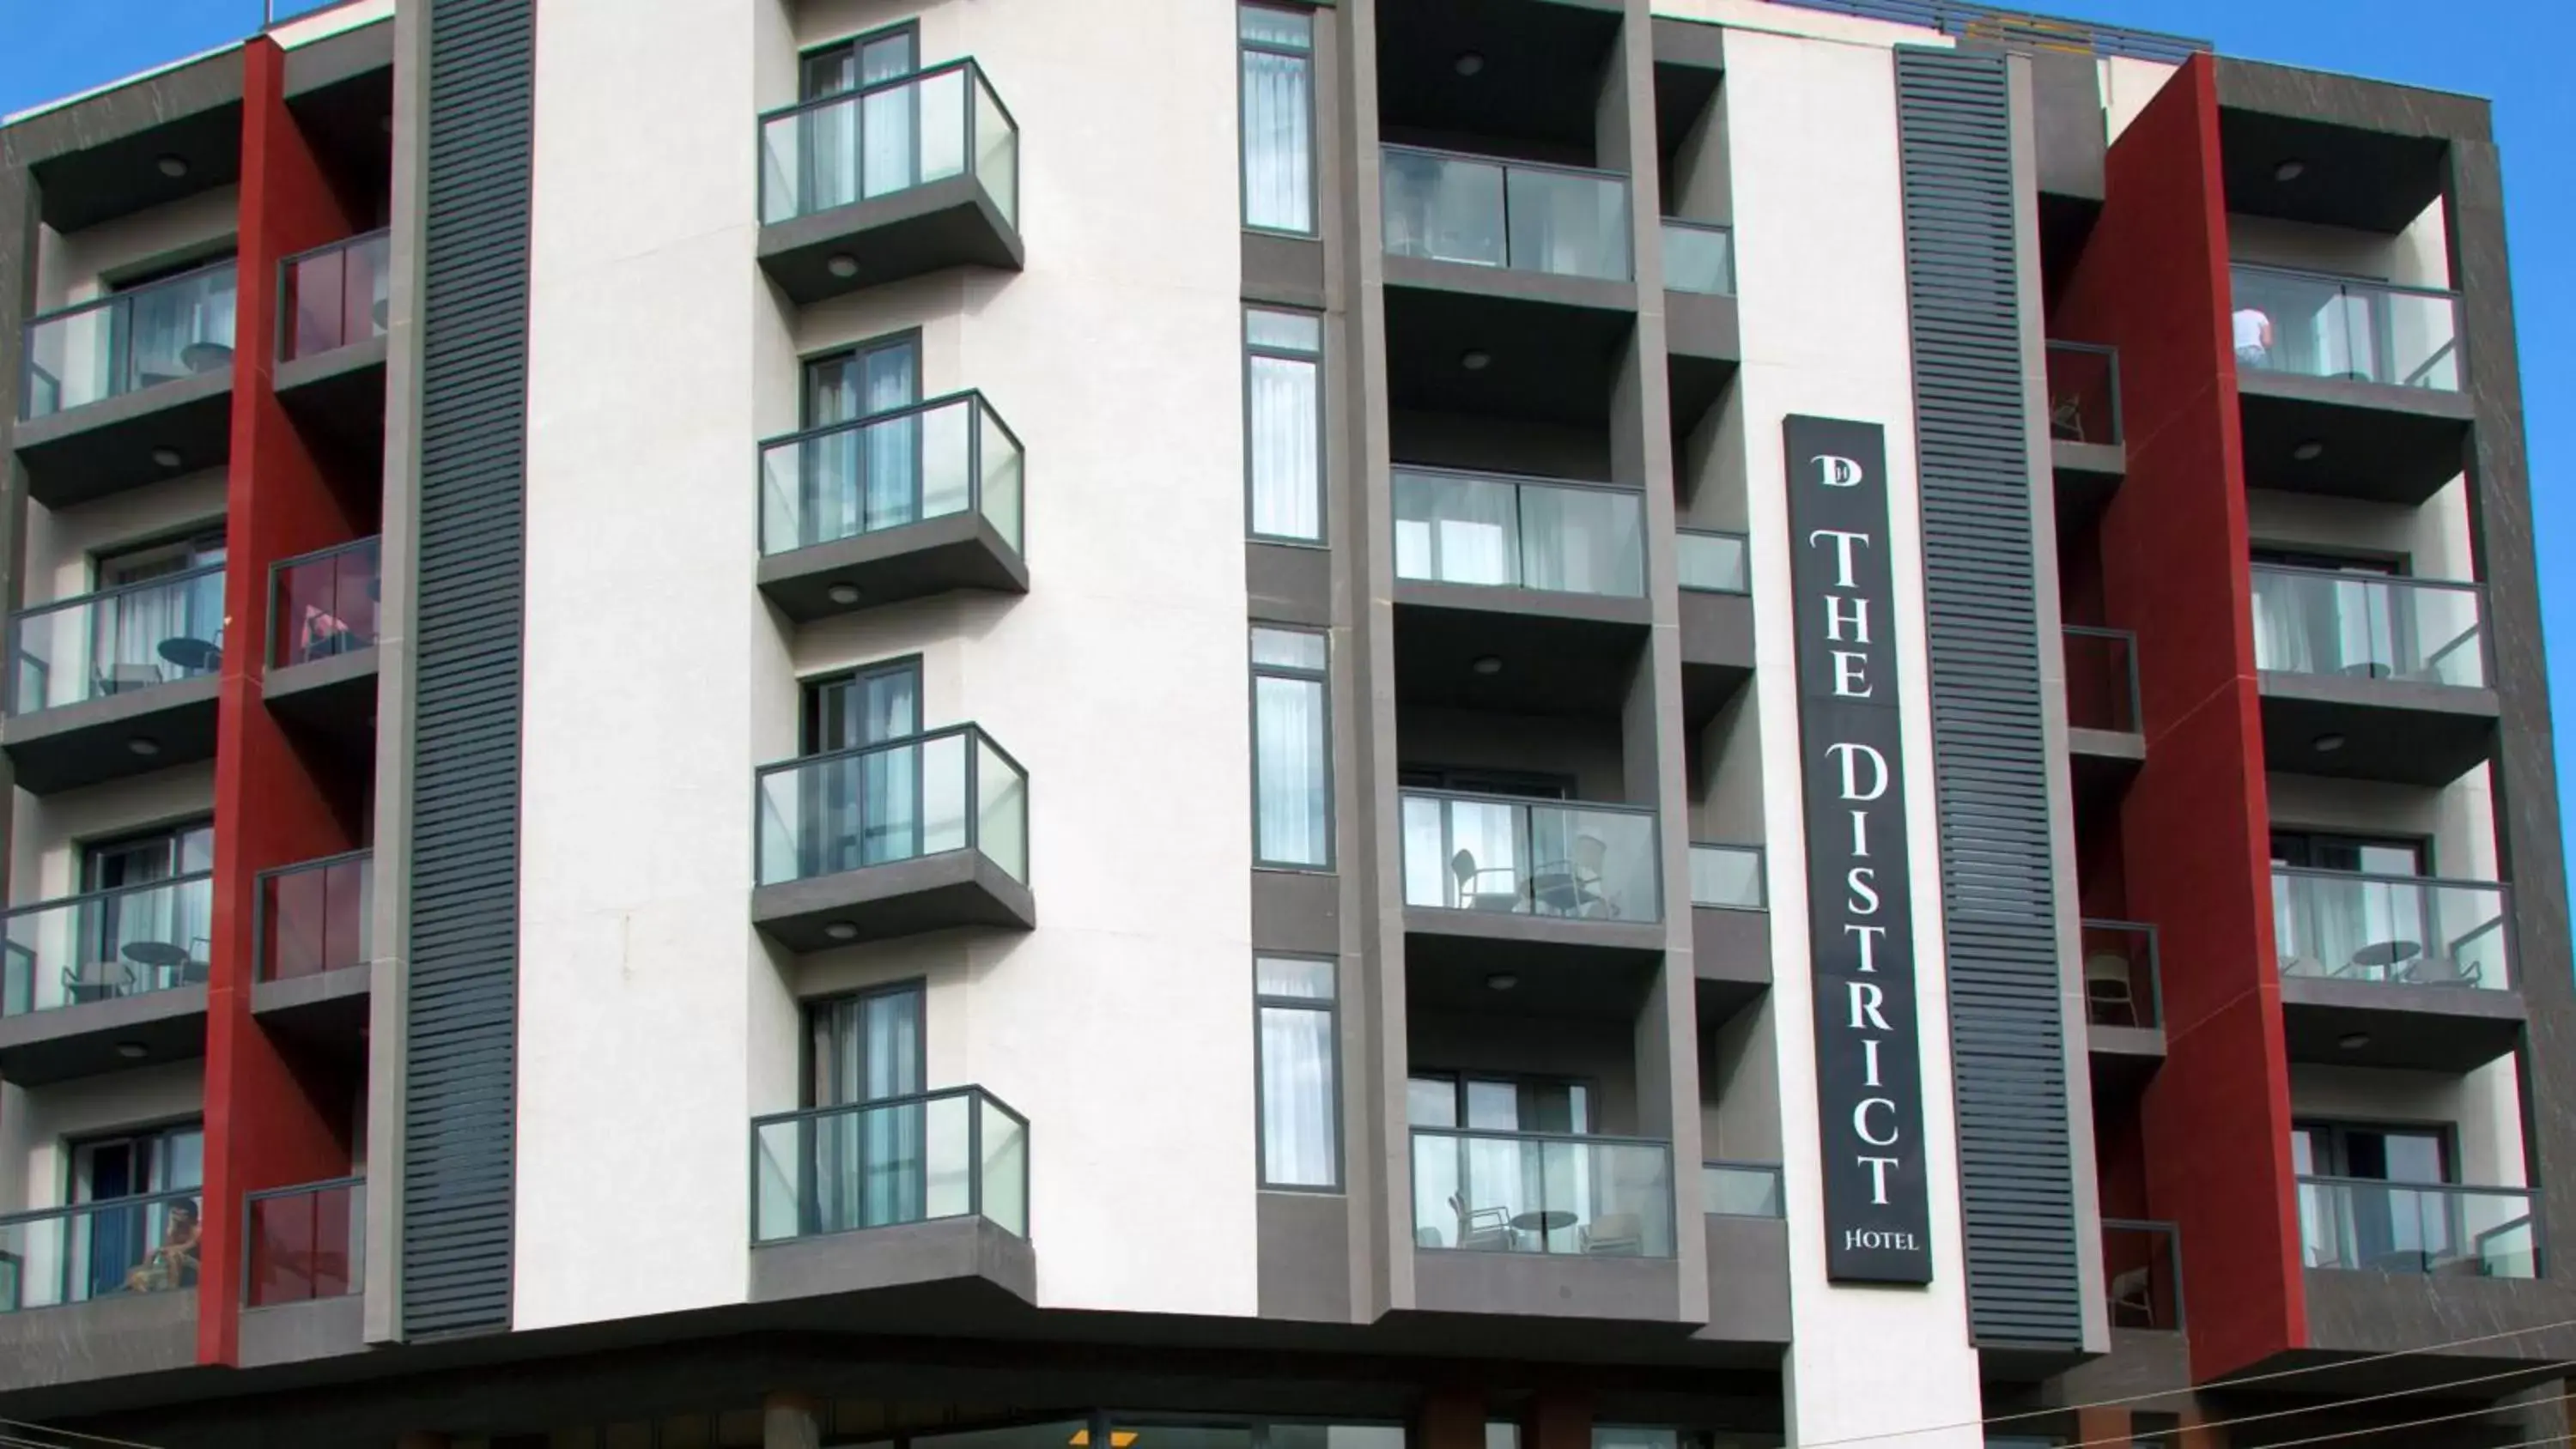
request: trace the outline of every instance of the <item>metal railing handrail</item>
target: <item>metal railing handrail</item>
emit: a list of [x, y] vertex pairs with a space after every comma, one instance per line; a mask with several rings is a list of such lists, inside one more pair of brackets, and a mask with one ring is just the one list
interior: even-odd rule
[[2116, 345], [2052, 337], [2044, 340], [2045, 349], [2092, 353], [2117, 360], [2118, 352]]
[[1533, 487], [1642, 496], [1643, 486], [1609, 481], [1565, 478], [1496, 470], [1405, 463], [1391, 464], [1390, 476], [1419, 475], [1428, 477], [1490, 482], [1516, 488]]
[[1483, 804], [1496, 804], [1537, 809], [1615, 813], [1654, 818], [1658, 813], [1656, 807], [1450, 790], [1414, 787], [1401, 787], [1398, 796], [1432, 799], [1458, 800]]
[[354, 1174], [326, 1180], [247, 1192], [243, 1195], [245, 1204], [307, 1195], [317, 1195], [324, 1192], [364, 1186], [368, 1180], [364, 1174]]
[[272, 581], [285, 570], [336, 555], [366, 549], [381, 549], [381, 534], [367, 536], [273, 561], [271, 568]]
[[1631, 181], [1630, 173], [1562, 164], [1522, 160], [1480, 153], [1399, 143], [1381, 142], [1381, 152], [1399, 152], [1447, 160], [1459, 160], [1488, 165], [1505, 170], [1541, 171], [1596, 180], [1613, 181], [1624, 187]]
[[2505, 897], [2511, 889], [2508, 882], [2445, 877], [2352, 871], [2274, 864], [2271, 869], [2274, 876], [2313, 879], [2342, 883], [2383, 885], [2486, 892]]
[[103, 1211], [150, 1207], [184, 1201], [197, 1206], [202, 1217], [205, 1210], [205, 1190], [200, 1187], [18, 1211], [0, 1215], [0, 1229]]
[[1707, 232], [1732, 235], [1732, 224], [1728, 222], [1719, 222], [1665, 215], [1659, 218], [1660, 224]]
[[372, 847], [362, 847], [332, 855], [265, 869], [255, 873], [255, 883], [297, 874], [326, 869], [371, 858], [373, 853]]
[[212, 881], [212, 871], [208, 870], [188, 873], [132, 885], [107, 888], [54, 898], [0, 911], [0, 922], [72, 906], [159, 890], [167, 890]]
[[755, 772], [756, 780], [839, 760], [906, 749], [917, 749], [934, 740], [955, 736], [968, 736], [990, 748], [1025, 781], [1027, 770], [975, 722], [967, 722], [921, 731], [892, 739], [800, 756], [758, 767]]
[[2462, 294], [2456, 290], [2392, 282], [2360, 276], [2286, 265], [2230, 260], [2230, 272], [2252, 272], [2334, 285], [2342, 290], [2438, 298], [2458, 302]]
[[281, 274], [299, 264], [335, 251], [353, 248], [371, 242], [390, 239], [390, 227], [381, 227], [370, 231], [324, 243], [287, 256], [279, 262]]
[[192, 582], [208, 576], [221, 576], [227, 567], [226, 563], [218, 562], [61, 599], [22, 608], [9, 616], [13, 622], [80, 606], [93, 605], [103, 600]]
[[2517, 1198], [2534, 1203], [2538, 1200], [2536, 1189], [2503, 1185], [2488, 1186], [2457, 1183], [2424, 1183], [2299, 1173], [2295, 1180], [2302, 1185], [2332, 1188], [2356, 1188], [2468, 1197]]
[[2482, 581], [2444, 579], [2418, 575], [2394, 574], [2259, 561], [2251, 561], [2247, 566], [2252, 573], [2316, 578], [2340, 583], [2405, 587], [2473, 593], [2482, 597], [2486, 591]]
[[117, 291], [35, 315], [24, 324], [28, 332], [68, 317], [129, 303], [135, 299], [180, 286], [221, 271], [238, 271], [238, 257], [227, 256], [128, 290]]
[[962, 1097], [978, 1098], [997, 1108], [1025, 1129], [1029, 1124], [1026, 1117], [987, 1089], [977, 1084], [968, 1084], [849, 1103], [841, 1103], [755, 1116], [751, 1124], [755, 1132], [766, 1126], [874, 1110], [924, 1105], [930, 1102]]
[[2136, 632], [2132, 630], [2097, 625], [2065, 624], [2061, 626], [2063, 632], [2069, 635], [2115, 639], [2134, 644], [2137, 638]]
[[764, 455], [776, 449], [812, 441], [839, 433], [859, 430], [964, 403], [984, 414], [1007, 435], [1015, 446], [1025, 446], [980, 389], [970, 388], [832, 423], [816, 425], [762, 440], [756, 449]]
[[968, 55], [931, 65], [918, 67], [903, 74], [814, 97], [757, 113], [757, 124], [764, 126], [774, 121], [821, 110], [910, 86], [955, 71], [964, 71], [980, 82], [1005, 121], [1015, 131], [1019, 129], [1015, 119], [1001, 100], [989, 76], [974, 56]]

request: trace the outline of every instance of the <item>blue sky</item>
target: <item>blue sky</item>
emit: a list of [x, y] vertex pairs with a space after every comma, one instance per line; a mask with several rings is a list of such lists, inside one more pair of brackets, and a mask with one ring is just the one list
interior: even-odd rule
[[[2556, 484], [2576, 458], [2576, 421], [2561, 404], [2576, 387], [2576, 268], [2564, 264], [2576, 221], [2576, 88], [2566, 85], [2566, 57], [2576, 51], [2576, 5], [2566, 0], [2037, 0], [2026, 8], [2051, 14], [2164, 30], [2212, 40], [2222, 52], [2475, 94], [2492, 99], [2505, 171], [2533, 492], [2555, 696], [2565, 711], [2576, 698], [2576, 584], [2557, 580], [2556, 567], [2576, 566], [2576, 505]], [[0, 113], [13, 111], [237, 38], [258, 26], [263, 0], [0, 0]], [[2560, 737], [2562, 796], [2576, 780], [2576, 725]], [[318, 0], [280, 0], [281, 8], [310, 9]]]

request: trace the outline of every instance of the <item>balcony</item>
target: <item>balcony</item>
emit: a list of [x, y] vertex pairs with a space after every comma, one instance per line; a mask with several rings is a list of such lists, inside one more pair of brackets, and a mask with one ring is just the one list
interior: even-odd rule
[[1772, 980], [1765, 854], [1761, 846], [1692, 842], [1688, 855], [1694, 963], [1702, 1016], [1719, 1021], [1753, 1000]]
[[2101, 1224], [2104, 1271], [2112, 1329], [2179, 1333], [2184, 1327], [2178, 1228], [2172, 1223], [2106, 1219]]
[[214, 565], [24, 610], [10, 619], [8, 718], [0, 733], [20, 788], [44, 795], [211, 757], [214, 751], [217, 679], [223, 659], [224, 566]]
[[968, 58], [769, 113], [760, 119], [760, 263], [794, 302], [809, 303], [862, 288], [966, 264], [1018, 271], [1024, 258], [1017, 223], [1019, 131], [976, 62]]
[[379, 539], [371, 537], [277, 562], [270, 574], [269, 626], [263, 696], [273, 713], [363, 763], [374, 758], [381, 576]]
[[2236, 349], [2248, 486], [2419, 505], [2464, 468], [2462, 450], [2473, 410], [2465, 394], [2456, 294], [2334, 276], [2238, 264], [2232, 270], [2236, 326], [2263, 340]]
[[1409, 969], [1492, 971], [1524, 959], [1534, 971], [1588, 966], [1607, 972], [1663, 951], [1658, 822], [1654, 810], [1616, 805], [1564, 804], [1534, 799], [1407, 790], [1401, 794], [1402, 858]]
[[752, 904], [753, 924], [792, 950], [807, 951], [964, 925], [1029, 929], [1036, 921], [1028, 882], [1028, 785], [1022, 767], [972, 724], [771, 765], [756, 778], [756, 884]]
[[250, 1194], [246, 1200], [246, 1259], [242, 1295], [241, 1352], [244, 1366], [316, 1357], [316, 1344], [341, 1352], [357, 1352], [363, 1345], [360, 1296], [364, 1289], [365, 1179], [353, 1177]]
[[212, 929], [211, 875], [201, 874], [74, 896], [11, 910], [5, 914], [5, 959], [0, 959], [0, 1077], [24, 1088], [150, 1063], [184, 1060], [203, 1055]]
[[1678, 584], [1685, 720], [1693, 730], [1704, 727], [1753, 674], [1755, 653], [1748, 538], [1740, 533], [1682, 528], [1676, 534], [1676, 580]]
[[1414, 1128], [1411, 1134], [1417, 1307], [1430, 1312], [1527, 1313], [1577, 1317], [1670, 1320], [1678, 1313], [1671, 1149], [1665, 1141], [1594, 1136]]
[[389, 232], [378, 231], [304, 252], [280, 264], [280, 333], [274, 386], [281, 401], [309, 430], [333, 438], [354, 461], [381, 456], [385, 405], [386, 343], [391, 285]]
[[1020, 441], [978, 392], [965, 392], [888, 413], [773, 440], [761, 446], [761, 589], [791, 618], [808, 621], [893, 601], [966, 588], [1024, 594], [1029, 578], [1021, 553], [1024, 459]]
[[262, 872], [256, 879], [253, 1012], [273, 1034], [298, 1042], [315, 1055], [334, 1058], [360, 1056], [368, 1017], [372, 947], [373, 853], [361, 850]]
[[1603, 424], [1635, 313], [1628, 181], [1623, 175], [1391, 145], [1382, 148], [1381, 192], [1388, 366], [1394, 407], [1595, 426]]
[[2117, 350], [2107, 346], [2051, 339], [2045, 345], [2045, 360], [2052, 461], [2055, 475], [2057, 508], [2061, 523], [2089, 522], [2126, 475]]
[[1779, 1164], [1710, 1162], [1702, 1167], [1703, 1228], [1708, 1263], [1710, 1323], [1692, 1336], [1704, 1340], [1786, 1344], [1791, 1337], [1784, 1182]]
[[2099, 805], [2115, 797], [2135, 775], [2145, 756], [2137, 667], [2136, 638], [2130, 631], [2069, 624], [2061, 629], [2072, 784], [2079, 804]]
[[218, 466], [228, 457], [236, 292], [235, 264], [227, 261], [39, 317], [27, 326], [25, 368], [14, 444], [33, 499], [54, 510], [182, 472]]
[[2088, 918], [2081, 923], [2080, 934], [2091, 1071], [2097, 1093], [2121, 1094], [2143, 1085], [2165, 1056], [2157, 934], [2152, 924]]
[[[1664, 217], [1661, 226], [1668, 350], [1677, 358], [1719, 364], [1729, 371], [1742, 355], [1737, 309], [1731, 227]], [[1691, 402], [1677, 401], [1676, 408], [1690, 408]]]
[[2482, 617], [2484, 591], [2476, 585], [2374, 574], [2259, 564], [2252, 568], [2253, 631], [2268, 766], [2274, 770], [2384, 780], [2426, 786], [2444, 786], [2487, 758], [2498, 713]]
[[762, 1117], [752, 1123], [753, 1298], [770, 1300], [957, 1280], [985, 1280], [1025, 1300], [1034, 1297], [1034, 1266], [1029, 1244], [1029, 1128], [1026, 1119], [979, 1086]]
[[1642, 625], [1650, 619], [1644, 600], [1643, 498], [1634, 490], [1398, 465], [1392, 476], [1397, 602], [1433, 608], [1496, 610]]
[[2465, 1073], [2513, 1051], [2524, 1027], [2524, 1008], [2514, 975], [2510, 902], [2506, 888], [2496, 884], [2274, 867], [2273, 878], [2276, 949], [2286, 1037], [2292, 1061]]
[[2312, 1270], [2362, 1270], [2394, 1275], [2450, 1276], [2526, 1280], [2542, 1276], [2542, 1229], [2533, 1195], [2521, 1188], [2415, 1184], [2302, 1176], [2297, 1180], [2305, 1266]]

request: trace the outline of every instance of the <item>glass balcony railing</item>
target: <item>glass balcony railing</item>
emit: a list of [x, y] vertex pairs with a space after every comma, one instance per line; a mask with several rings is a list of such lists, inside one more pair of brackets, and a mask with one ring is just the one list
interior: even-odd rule
[[256, 886], [257, 981], [290, 980], [368, 964], [372, 959], [372, 852], [363, 850], [260, 873]]
[[953, 515], [979, 511], [1015, 550], [1021, 546], [1023, 453], [1019, 440], [979, 393], [970, 391], [847, 423], [811, 430], [765, 443], [761, 450], [761, 539], [763, 554], [776, 554]]
[[379, 231], [305, 252], [282, 263], [280, 304], [282, 316], [280, 360], [297, 360], [386, 334], [390, 302], [389, 232]]
[[2457, 391], [2462, 387], [2457, 296], [2447, 291], [2393, 286], [2367, 280], [2239, 264], [2233, 267], [2233, 325], [2239, 369]]
[[2045, 359], [2052, 440], [2078, 443], [2114, 444], [2122, 441], [2117, 352], [2108, 346], [2053, 340], [2046, 342]]
[[2114, 1328], [2179, 1331], [2184, 1325], [2177, 1227], [2171, 1223], [2106, 1219], [2101, 1223], [2104, 1269], [2112, 1323]]
[[1693, 842], [1689, 849], [1691, 901], [1697, 907], [1751, 910], [1767, 910], [1766, 868], [1763, 849], [1759, 846]]
[[1731, 228], [1722, 225], [1687, 221], [1669, 217], [1661, 219], [1665, 285], [1668, 290], [1718, 296], [1733, 296], [1735, 289]]
[[757, 882], [765, 885], [834, 874], [959, 850], [978, 850], [1015, 880], [1027, 882], [1027, 779], [1022, 767], [972, 724], [771, 765], [757, 774]]
[[1005, 222], [1016, 227], [1018, 130], [976, 62], [967, 58], [773, 112], [761, 118], [760, 220], [775, 223], [965, 175], [973, 174]]
[[1024, 1117], [978, 1086], [763, 1117], [752, 1123], [754, 1241], [761, 1243], [946, 1218], [979, 1216], [1017, 1237], [1028, 1236], [1029, 1126]]
[[1401, 797], [1405, 902], [1409, 906], [1628, 922], [1652, 922], [1661, 919], [1656, 818], [1652, 810], [1620, 806], [1561, 804], [1530, 799], [1407, 791]]
[[1784, 1192], [1782, 1170], [1778, 1164], [1708, 1162], [1703, 1165], [1703, 1208], [1710, 1215], [1774, 1218], [1784, 1217]]
[[211, 874], [199, 874], [91, 893], [23, 907], [5, 913], [6, 941], [0, 948], [0, 1018], [66, 1007], [142, 995], [208, 981], [211, 952], [212, 908]]
[[2070, 727], [2133, 734], [2141, 729], [2135, 636], [2130, 631], [2067, 624], [2062, 630], [2068, 718]]
[[362, 1291], [364, 1283], [365, 1187], [363, 1178], [353, 1177], [248, 1195], [244, 1306], [256, 1308], [345, 1296]]
[[1677, 585], [1685, 590], [1746, 595], [1750, 591], [1748, 539], [1742, 534], [1717, 531], [1682, 529], [1676, 535]]
[[1397, 577], [1402, 579], [1632, 598], [1644, 594], [1643, 499], [1637, 492], [1399, 466], [1392, 477]]
[[2160, 975], [2155, 927], [2141, 923], [2113, 920], [2085, 919], [2081, 923], [2087, 1019], [2094, 1026], [2140, 1028], [2155, 1028], [2161, 1025]]
[[218, 564], [24, 610], [11, 618], [8, 714], [16, 717], [219, 672], [222, 660], [225, 579], [223, 566]]
[[2251, 568], [2256, 667], [2274, 672], [2473, 687], [2489, 684], [2482, 620], [2483, 589], [2474, 584], [2259, 563]]
[[1663, 1258], [1674, 1254], [1674, 1215], [1670, 1145], [1662, 1141], [1594, 1136], [1416, 1128], [1412, 1132], [1413, 1193], [1416, 1243], [1424, 1249]]
[[1389, 255], [1616, 281], [1632, 277], [1627, 177], [1619, 174], [1532, 164], [1399, 146], [1385, 146], [1382, 155], [1382, 214], [1385, 250]]
[[52, 1307], [136, 1293], [178, 1291], [197, 1287], [199, 1278], [200, 1206], [195, 1189], [146, 1197], [134, 1197], [0, 1216], [0, 1313]]
[[306, 663], [377, 645], [381, 583], [379, 539], [371, 537], [275, 563], [271, 571], [269, 668]]
[[2542, 1276], [2542, 1229], [2532, 1194], [2519, 1188], [2411, 1184], [2304, 1176], [2299, 1179], [2299, 1208], [2306, 1267], [2329, 1269], [2356, 1269], [2405, 1274], [2450, 1274], [2526, 1280]]
[[2380, 983], [2504, 990], [2513, 984], [2506, 890], [2498, 884], [2273, 867], [2277, 959], [2281, 975]]
[[20, 417], [31, 420], [228, 366], [234, 360], [236, 273], [233, 261], [226, 261], [40, 317], [28, 324]]

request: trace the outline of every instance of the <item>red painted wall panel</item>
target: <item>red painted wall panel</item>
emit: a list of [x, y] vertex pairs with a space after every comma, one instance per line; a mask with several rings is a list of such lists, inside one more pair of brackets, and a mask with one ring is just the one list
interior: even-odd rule
[[2272, 949], [2267, 804], [2251, 632], [2241, 440], [2228, 322], [2227, 246], [2213, 62], [2203, 55], [2181, 68], [2110, 149], [2105, 207], [2059, 305], [2056, 331], [2120, 348], [2128, 474], [2101, 521], [2101, 587], [2108, 616], [2138, 631], [2147, 760], [2120, 806], [2119, 851], [2127, 910], [2159, 927], [2168, 1055], [2140, 1108], [2147, 1213], [2180, 1223], [2193, 1374], [2206, 1381], [2304, 1343], [2303, 1289], [2290, 1168], [2287, 1070]]
[[349, 235], [354, 228], [321, 162], [283, 101], [283, 51], [263, 37], [247, 44], [240, 194], [238, 316], [228, 490], [226, 610], [215, 784], [216, 839], [205, 1119], [207, 1223], [202, 1256], [198, 1357], [204, 1363], [235, 1361], [246, 1193], [345, 1175], [350, 1169], [357, 1102], [349, 1082], [280, 1048], [252, 1015], [255, 879], [262, 870], [351, 849], [360, 844], [360, 801], [320, 762], [309, 760], [267, 710], [262, 697], [270, 568], [274, 561], [351, 539], [356, 523], [338, 482], [277, 399], [273, 378], [280, 262], [289, 255]]

